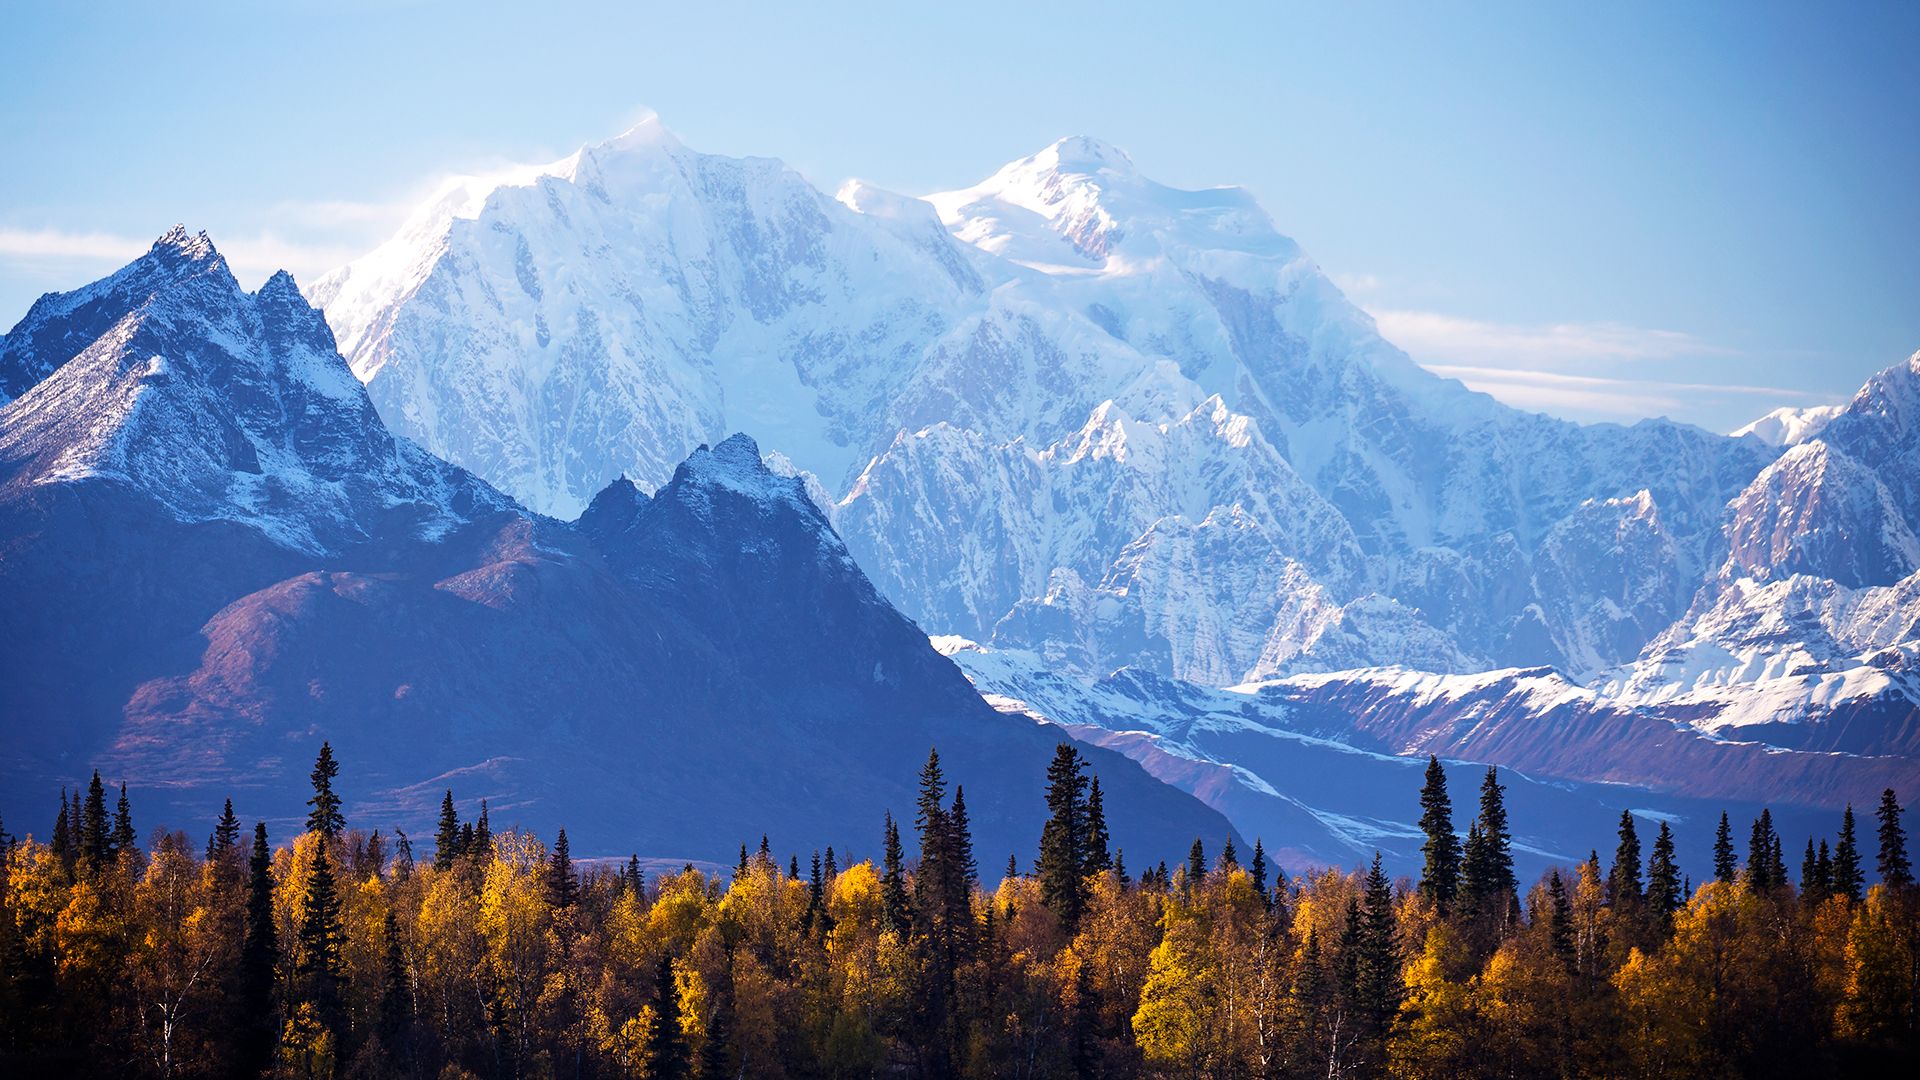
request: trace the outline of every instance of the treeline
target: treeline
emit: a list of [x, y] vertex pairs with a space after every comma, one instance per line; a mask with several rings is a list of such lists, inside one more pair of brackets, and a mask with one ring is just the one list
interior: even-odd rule
[[1099, 786], [1071, 746], [1061, 745], [1048, 773], [1048, 817], [1034, 866], [983, 879], [974, 860], [965, 799], [929, 756], [911, 826], [885, 818], [878, 864], [821, 852], [780, 862], [764, 839], [726, 876], [687, 867], [649, 880], [638, 863], [575, 864], [563, 829], [549, 847], [530, 834], [460, 817], [448, 792], [430, 857], [403, 835], [348, 830], [334, 786], [338, 765], [322, 745], [305, 832], [274, 846], [263, 824], [245, 831], [229, 804], [204, 841], [162, 830], [141, 850], [123, 788], [113, 804], [97, 773], [83, 794], [63, 795], [48, 840], [0, 838], [0, 1075], [396, 1077], [1540, 1077], [1837, 1075], [1912, 1068], [1920, 995], [1919, 906], [1895, 792], [1879, 806], [1872, 886], [1850, 808], [1832, 838], [1808, 842], [1796, 882], [1769, 815], [1750, 824], [1743, 859], [1723, 814], [1712, 879], [1694, 888], [1682, 875], [1664, 822], [1643, 853], [1639, 821], [1623, 814], [1610, 864], [1595, 856], [1521, 888], [1498, 773], [1489, 769], [1463, 840], [1438, 762], [1430, 762], [1421, 802], [1426, 862], [1417, 882], [1391, 882], [1380, 866], [1286, 878], [1257, 842], [1243, 855], [1228, 838], [1213, 857], [1198, 839], [1184, 863], [1129, 869], [1108, 838]]

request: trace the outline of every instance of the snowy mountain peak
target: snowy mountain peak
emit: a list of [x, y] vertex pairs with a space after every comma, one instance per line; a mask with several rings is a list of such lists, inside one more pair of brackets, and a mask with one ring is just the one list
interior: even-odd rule
[[735, 433], [711, 448], [702, 444], [680, 465], [670, 486], [692, 485], [722, 489], [764, 502], [791, 502], [805, 505], [809, 512], [819, 512], [800, 477], [778, 475], [768, 468], [754, 439], [744, 433]]
[[325, 320], [283, 271], [251, 295], [240, 289], [210, 240], [177, 227], [126, 268], [77, 291], [45, 297], [0, 345], [0, 370], [26, 373], [26, 361], [39, 361], [49, 372], [0, 412], [0, 489], [99, 482], [153, 499], [183, 523], [224, 519], [252, 526], [287, 548], [308, 552], [334, 551], [363, 542], [388, 527], [434, 534], [478, 511], [509, 508], [508, 500], [471, 477], [389, 434], [338, 352]]
[[1731, 432], [1734, 437], [1751, 435], [1772, 446], [1791, 447], [1818, 436], [1820, 431], [1845, 408], [1839, 405], [1805, 407], [1782, 406]]
[[684, 143], [666, 127], [657, 114], [649, 110], [642, 118], [624, 132], [604, 142], [583, 148], [587, 151], [598, 150], [616, 151], [621, 150], [653, 149], [676, 150], [684, 149]]
[[219, 255], [205, 230], [190, 234], [183, 224], [176, 224], [154, 242], [150, 250], [150, 255], [196, 261], [215, 258]]
[[1039, 165], [1044, 165], [1063, 173], [1089, 173], [1105, 171], [1120, 173], [1132, 173], [1135, 167], [1132, 158], [1121, 149], [1094, 137], [1079, 135], [1060, 139], [1027, 160]]

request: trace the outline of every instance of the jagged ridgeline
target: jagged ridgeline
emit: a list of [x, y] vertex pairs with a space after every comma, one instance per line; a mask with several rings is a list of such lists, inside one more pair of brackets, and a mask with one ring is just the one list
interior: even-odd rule
[[[0, 714], [8, 718], [0, 797], [10, 803], [60, 782], [74, 761], [98, 762], [173, 821], [207, 817], [230, 792], [271, 820], [292, 817], [290, 749], [316, 736], [354, 747], [359, 764], [340, 791], [350, 812], [417, 829], [430, 823], [444, 788], [455, 785], [532, 828], [574, 821], [573, 841], [588, 855], [636, 846], [649, 854], [725, 863], [740, 836], [780, 820], [783, 833], [830, 839], [908, 801], [903, 779], [936, 743], [971, 794], [976, 842], [996, 860], [1030, 844], [1046, 811], [1036, 792], [1058, 735], [987, 707], [962, 674], [872, 588], [799, 479], [773, 474], [745, 435], [695, 449], [651, 496], [616, 478], [573, 523], [533, 514], [474, 476], [389, 433], [337, 350], [328, 326], [283, 273], [248, 294], [206, 237], [175, 229], [127, 268], [84, 289], [43, 298], [0, 346], [14, 399], [0, 411]], [[1089, 748], [1104, 773], [1115, 840], [1141, 853], [1178, 854], [1194, 834], [1227, 835], [1224, 818], [1115, 753]]]
[[909, 800], [859, 831], [858, 850], [743, 840], [730, 871], [628, 859], [576, 859], [565, 827], [544, 838], [444, 793], [433, 837], [362, 828], [337, 790], [354, 769], [323, 742], [307, 778], [304, 819], [247, 830], [229, 799], [205, 837], [159, 828], [143, 848], [124, 786], [116, 799], [100, 774], [60, 796], [48, 842], [0, 834], [0, 1057], [8, 1075], [781, 1077], [819, 1076], [1380, 1077], [1904, 1075], [1916, 1062], [1914, 955], [1920, 909], [1898, 797], [1888, 790], [1867, 822], [1847, 808], [1796, 867], [1766, 811], [1750, 823], [1743, 852], [1723, 814], [1707, 880], [1688, 881], [1667, 824], [1622, 814], [1612, 854], [1519, 879], [1502, 776], [1490, 768], [1458, 812], [1436, 758], [1418, 791], [1426, 858], [1417, 876], [1392, 879], [1380, 863], [1289, 876], [1270, 863], [1263, 839], [1194, 837], [1181, 860], [1131, 860], [1112, 843], [1102, 778], [1071, 743], [1056, 744], [1036, 797], [1048, 808], [1036, 839], [1002, 869], [979, 860], [967, 795], [936, 751], [901, 786]]

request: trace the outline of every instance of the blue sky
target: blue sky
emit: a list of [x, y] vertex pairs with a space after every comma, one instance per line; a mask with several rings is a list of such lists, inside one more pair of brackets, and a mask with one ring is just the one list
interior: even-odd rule
[[1419, 360], [1525, 406], [1590, 420], [1666, 414], [1724, 430], [1776, 406], [1844, 400], [1866, 376], [1920, 347], [1920, 5], [1290, 5], [973, 4], [898, 11], [892, 4], [356, 4], [9, 5], [0, 46], [0, 326], [11, 325], [39, 292], [81, 283], [116, 265], [177, 220], [208, 230], [250, 284], [282, 264], [306, 279], [372, 246], [445, 174], [554, 158], [619, 131], [650, 108], [696, 149], [781, 157], [828, 190], [850, 175], [912, 194], [964, 185], [1066, 133], [1094, 134], [1126, 148], [1149, 176], [1180, 186], [1240, 183]]

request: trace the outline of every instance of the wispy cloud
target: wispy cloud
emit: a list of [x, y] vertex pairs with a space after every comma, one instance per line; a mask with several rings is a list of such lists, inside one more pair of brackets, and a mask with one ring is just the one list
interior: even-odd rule
[[1714, 379], [1729, 369], [1729, 359], [1752, 360], [1738, 350], [1684, 331], [1605, 322], [1506, 323], [1434, 311], [1383, 307], [1370, 309], [1382, 334], [1425, 367], [1514, 406], [1582, 420], [1628, 421], [1662, 415], [1720, 426], [1781, 404], [1806, 405], [1828, 403], [1828, 397], [1805, 390]]
[[144, 243], [124, 237], [98, 232], [77, 233], [50, 229], [26, 229], [0, 228], [0, 259], [11, 261], [125, 261], [144, 250], [151, 241]]
[[[1731, 399], [1788, 404], [1827, 403], [1826, 399], [1795, 389], [1760, 385], [1687, 382], [1581, 375], [1553, 371], [1464, 365], [1430, 364], [1429, 369], [1515, 406], [1582, 418], [1628, 420], [1657, 415], [1687, 415], [1696, 413], [1705, 402]], [[1756, 413], [1772, 406], [1760, 403], [1751, 410]]]
[[1508, 358], [1543, 367], [1600, 360], [1648, 360], [1736, 355], [1734, 351], [1680, 331], [1642, 328], [1607, 322], [1569, 322], [1545, 324], [1513, 324], [1471, 319], [1437, 312], [1387, 309], [1372, 312], [1382, 334], [1418, 359], [1495, 361]]
[[[149, 249], [154, 239], [97, 232], [73, 232], [54, 229], [0, 228], [0, 261], [13, 269], [51, 273], [72, 269], [92, 273], [122, 265]], [[298, 240], [272, 230], [213, 237], [215, 244], [242, 283], [253, 284], [284, 268], [303, 283], [364, 253], [368, 246]], [[62, 285], [50, 281], [48, 288], [69, 287], [76, 282]]]

